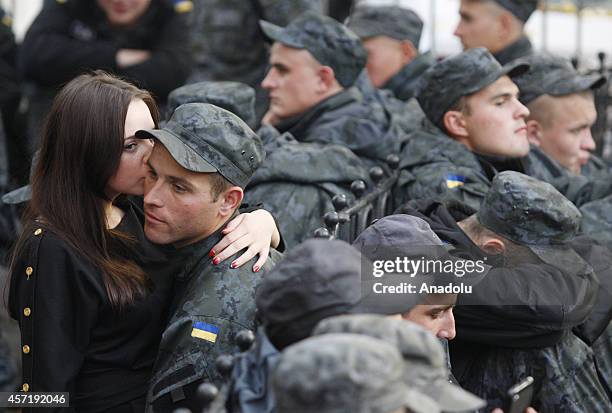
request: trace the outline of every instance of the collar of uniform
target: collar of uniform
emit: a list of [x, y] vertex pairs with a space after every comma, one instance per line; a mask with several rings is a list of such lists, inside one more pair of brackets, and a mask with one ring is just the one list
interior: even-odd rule
[[340, 92], [325, 99], [303, 113], [282, 121], [277, 125], [277, 129], [282, 133], [289, 132], [299, 141], [303, 141], [308, 130], [313, 123], [322, 115], [328, 111], [333, 110], [356, 101], [362, 100], [363, 96], [356, 87], [351, 87], [340, 91]]
[[226, 227], [227, 223], [239, 214], [239, 210], [236, 210], [230, 219], [212, 234], [205, 238], [192, 244], [177, 249], [177, 252], [183, 256], [185, 264], [182, 271], [178, 274], [177, 278], [185, 280], [193, 275], [194, 269], [198, 267], [200, 263], [206, 260], [213, 261], [209, 254], [212, 247], [218, 243], [223, 237], [222, 230]]
[[413, 61], [406, 65], [397, 73], [387, 81], [387, 83], [380, 89], [388, 89], [392, 91], [395, 97], [403, 101], [407, 101], [414, 96], [416, 84], [425, 71], [435, 63], [434, 58], [430, 51], [425, 53], [418, 55]]
[[514, 171], [524, 173], [527, 171], [526, 164], [527, 160], [526, 157], [521, 158], [513, 157], [478, 154], [480, 153], [474, 153], [485, 172], [491, 181], [497, 173], [505, 171]]
[[494, 56], [496, 59], [502, 66], [517, 59], [524, 57], [533, 53], [533, 49], [532, 45], [530, 41], [527, 37], [523, 35], [515, 42], [506, 47], [496, 54]]

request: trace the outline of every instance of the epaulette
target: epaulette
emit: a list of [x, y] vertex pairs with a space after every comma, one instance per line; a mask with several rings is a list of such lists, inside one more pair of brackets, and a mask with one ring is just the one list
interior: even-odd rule
[[174, 11], [179, 14], [190, 12], [193, 10], [193, 2], [190, 0], [172, 0]]

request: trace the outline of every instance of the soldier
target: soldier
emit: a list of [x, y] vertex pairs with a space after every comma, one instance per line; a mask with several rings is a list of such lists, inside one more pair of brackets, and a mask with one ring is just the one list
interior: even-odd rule
[[331, 18], [307, 12], [301, 15], [284, 28], [262, 21], [261, 26], [267, 37], [273, 42], [270, 59], [271, 68], [261, 84], [270, 93], [271, 103], [263, 123], [272, 123], [281, 133], [289, 132], [300, 142], [336, 143], [347, 147], [359, 156], [374, 161], [384, 160], [389, 153], [397, 153], [401, 133], [381, 107], [374, 107], [363, 102], [362, 94], [354, 85], [366, 62], [366, 53], [358, 37], [344, 26]]
[[163, 102], [171, 90], [183, 84], [191, 70], [192, 63], [190, 55], [188, 34], [184, 29], [192, 5], [190, 0], [175, 1], [159, 0], [116, 1], [104, 0], [55, 0], [45, 2], [42, 10], [30, 27], [21, 46], [21, 62], [26, 80], [33, 82], [37, 89], [30, 98], [29, 130], [30, 154], [34, 151], [41, 122], [50, 106], [50, 101], [60, 86], [84, 71], [98, 69], [111, 71], [136, 83], [141, 87], [151, 91], [157, 99]]
[[390, 90], [395, 97], [403, 101], [407, 101], [413, 97], [418, 79], [434, 62], [434, 58], [430, 52], [419, 54], [419, 44], [424, 23], [414, 11], [396, 6], [359, 6], [350, 17], [346, 26], [360, 37], [368, 54], [366, 68], [372, 84], [377, 88]]
[[[136, 136], [143, 139], [155, 139], [155, 145], [148, 162], [149, 172], [145, 182], [145, 233], [148, 239], [158, 244], [173, 244], [184, 257], [184, 268], [177, 277], [177, 288], [170, 319], [163, 336], [153, 373], [147, 405], [155, 411], [171, 411], [174, 407], [193, 404], [196, 387], [205, 379], [219, 384], [220, 377], [213, 366], [217, 355], [232, 352], [236, 333], [243, 328], [255, 329], [255, 314], [254, 291], [261, 278], [260, 268], [256, 267], [254, 273], [247, 267], [237, 268], [237, 262], [219, 265], [219, 259], [211, 249], [222, 236], [223, 224], [236, 215], [243, 196], [243, 190], [255, 170], [263, 160], [264, 153], [259, 139], [251, 129], [235, 115], [209, 104], [192, 103], [179, 106], [163, 129], [138, 131]], [[261, 270], [267, 271], [272, 265], [267, 263]]]
[[406, 385], [402, 379], [405, 374], [400, 353], [394, 346], [381, 340], [357, 334], [328, 334], [307, 339], [288, 348], [281, 356], [277, 367], [273, 374], [272, 387], [276, 395], [278, 413], [312, 412], [325, 413], [339, 412], [390, 413], [402, 413], [408, 411], [418, 413], [433, 413], [441, 410], [436, 402]]
[[264, 326], [258, 331], [255, 346], [239, 358], [234, 367], [231, 402], [233, 410], [248, 413], [274, 411], [274, 398], [268, 387], [262, 383], [268, 383], [268, 375], [276, 365], [279, 352], [292, 344], [309, 337], [319, 321], [331, 316], [352, 313], [401, 314], [413, 307], [415, 303], [405, 297], [394, 297], [387, 300], [373, 299], [362, 294], [362, 274], [371, 268], [371, 263], [355, 249], [343, 241], [311, 239], [290, 250], [276, 267], [266, 275], [256, 294], [257, 310]]
[[[325, 145], [317, 143], [299, 143], [288, 133], [280, 134], [272, 125], [265, 125], [256, 132], [262, 138], [267, 156], [267, 161], [254, 174], [245, 192], [245, 201], [249, 204], [265, 204], [277, 220], [286, 248], [292, 248], [313, 235], [314, 230], [324, 225], [322, 218], [326, 212], [333, 210], [332, 198], [338, 194], [343, 194], [349, 199], [354, 198], [349, 189], [352, 182], [356, 180], [368, 180], [368, 175], [359, 158], [346, 148], [338, 145]], [[169, 110], [185, 103], [194, 102], [210, 103], [226, 109], [251, 123], [255, 123], [254, 90], [248, 86], [237, 82], [200, 82], [182, 86], [169, 94]]]
[[[526, 120], [530, 112], [518, 99], [518, 87], [509, 79], [525, 73], [528, 66], [518, 61], [503, 67], [483, 48], [472, 49], [438, 63], [425, 73], [422, 88], [417, 98], [428, 119], [432, 124], [415, 133], [403, 149], [400, 166], [403, 170], [398, 183], [399, 190], [396, 196], [406, 199], [430, 198], [434, 194], [456, 199], [478, 209], [493, 177], [500, 171], [513, 170], [538, 177], [538, 173], [530, 159]], [[601, 178], [588, 179], [571, 174], [563, 174], [549, 180], [563, 195], [578, 206], [608, 196], [612, 191], [612, 180]]]
[[255, 88], [257, 120], [259, 121], [267, 109], [268, 102], [267, 95], [260, 85], [267, 69], [268, 53], [265, 37], [259, 27], [259, 20], [264, 19], [284, 27], [306, 10], [322, 14], [321, 0], [255, 0], [251, 1], [235, 0], [195, 0], [194, 4], [193, 17], [190, 28], [191, 41], [195, 63], [195, 68], [188, 81], [189, 83], [203, 81], [237, 81]]
[[460, 0], [460, 21], [454, 33], [461, 40], [464, 50], [479, 47], [484, 47], [489, 50], [500, 63], [504, 65], [516, 59], [532, 54], [533, 50], [531, 43], [524, 33], [524, 25], [537, 7], [539, 0]]
[[[588, 176], [599, 171], [609, 172], [609, 168], [603, 160], [592, 154], [595, 149], [595, 143], [591, 134], [591, 129], [597, 117], [593, 93], [607, 82], [604, 76], [598, 75], [582, 76], [574, 69], [569, 60], [559, 57], [544, 54], [529, 56], [520, 60], [530, 65], [530, 71], [515, 79], [516, 85], [520, 88], [520, 101], [530, 109], [530, 115], [527, 122], [529, 141], [541, 150], [531, 150], [537, 158], [543, 159], [542, 153], [547, 157], [552, 158], [552, 162], [545, 159], [540, 162], [541, 168], [549, 167], [549, 174], [554, 176], [561, 174], [553, 166], [559, 165], [574, 174], [579, 175], [583, 173]], [[546, 181], [546, 172], [535, 175]]]
[[331, 317], [323, 320], [316, 326], [312, 336], [331, 334], [358, 334], [372, 337], [386, 342], [396, 347], [401, 353], [404, 363], [404, 381], [408, 387], [422, 393], [438, 403], [440, 410], [446, 412], [462, 412], [478, 410], [486, 405], [484, 401], [448, 381], [449, 372], [446, 366], [445, 351], [438, 341], [425, 329], [414, 323], [382, 316], [367, 314], [362, 315], [347, 315]]
[[[541, 411], [608, 411], [610, 406], [594, 367], [592, 350], [570, 330], [582, 325], [595, 303], [598, 283], [592, 269], [573, 248], [576, 244], [580, 249], [585, 240], [574, 239], [579, 226], [580, 214], [576, 207], [550, 185], [519, 173], [508, 171], [497, 174], [479, 212], [454, 202], [443, 204], [436, 202], [412, 203], [417, 209], [407, 208], [403, 211], [425, 218], [441, 238], [455, 247], [455, 254], [483, 260], [494, 267], [470, 294], [460, 295], [455, 310], [458, 337], [450, 343], [453, 371], [464, 388], [487, 399], [489, 407], [499, 405], [508, 387], [529, 374], [535, 378], [534, 407]], [[573, 371], [572, 379], [567, 379], [567, 371]], [[609, 276], [609, 270], [597, 273]]]

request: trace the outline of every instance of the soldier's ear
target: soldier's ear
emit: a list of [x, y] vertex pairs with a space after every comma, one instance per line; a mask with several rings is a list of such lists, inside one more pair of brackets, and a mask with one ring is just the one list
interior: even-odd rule
[[455, 138], [459, 140], [464, 140], [468, 138], [468, 132], [466, 126], [467, 123], [465, 117], [464, 112], [451, 110], [446, 112], [443, 116], [443, 124], [447, 132], [450, 136]]
[[320, 89], [320, 93], [326, 93], [330, 91], [334, 86], [338, 84], [338, 83], [335, 77], [335, 72], [331, 67], [327, 66], [321, 65], [318, 70]]
[[532, 119], [527, 121], [526, 125], [527, 127], [527, 136], [530, 143], [536, 146], [541, 146], [542, 141], [543, 129], [541, 125], [538, 121]]
[[481, 243], [480, 248], [486, 253], [490, 255], [494, 255], [503, 254], [506, 249], [504, 242], [497, 238], [490, 237], [486, 237]]
[[237, 186], [233, 186], [224, 191], [220, 196], [222, 202], [219, 207], [219, 214], [225, 217], [229, 217], [236, 209], [240, 207], [242, 200], [244, 196], [243, 189]]
[[400, 46], [402, 53], [402, 62], [405, 66], [417, 57], [418, 51], [415, 45], [411, 41], [407, 40], [400, 41]]

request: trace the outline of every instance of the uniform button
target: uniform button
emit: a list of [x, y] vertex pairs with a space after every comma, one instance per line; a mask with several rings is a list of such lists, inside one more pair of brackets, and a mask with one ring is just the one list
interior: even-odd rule
[[30, 352], [30, 347], [28, 345], [24, 345], [22, 348], [23, 353], [25, 354], [29, 354]]
[[22, 391], [24, 392], [28, 392], [29, 390], [29, 385], [28, 383], [24, 383], [22, 386]]
[[39, 228], [35, 230], [34, 235], [38, 236], [38, 235], [42, 234], [42, 229]]
[[25, 307], [23, 310], [23, 312], [24, 316], [29, 317], [31, 314], [31, 309], [29, 307]]
[[32, 275], [33, 271], [33, 268], [29, 266], [28, 266], [25, 271], [26, 274], [28, 279], [30, 279], [28, 278]]

